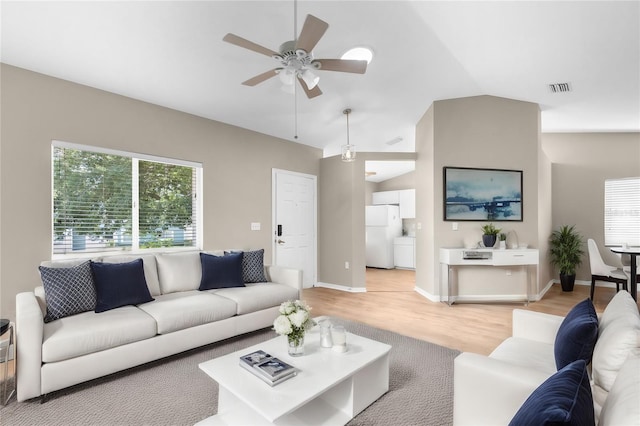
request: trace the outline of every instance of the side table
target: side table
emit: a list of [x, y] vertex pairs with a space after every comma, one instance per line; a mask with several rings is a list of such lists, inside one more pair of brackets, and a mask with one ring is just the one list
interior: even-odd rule
[[[6, 405], [13, 396], [16, 388], [15, 371], [15, 356], [12, 355], [15, 353], [15, 334], [14, 323], [9, 322], [7, 329], [0, 337], [0, 363], [2, 364], [1, 369], [3, 371], [0, 393], [0, 405]], [[10, 370], [9, 365], [12, 358], [14, 359], [14, 365], [11, 369], [12, 374], [10, 375]]]

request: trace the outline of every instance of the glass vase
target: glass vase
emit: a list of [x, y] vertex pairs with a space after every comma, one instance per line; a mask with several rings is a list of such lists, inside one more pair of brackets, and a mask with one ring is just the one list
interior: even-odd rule
[[288, 354], [295, 357], [304, 355], [304, 335], [297, 338], [288, 334], [287, 338], [288, 344]]

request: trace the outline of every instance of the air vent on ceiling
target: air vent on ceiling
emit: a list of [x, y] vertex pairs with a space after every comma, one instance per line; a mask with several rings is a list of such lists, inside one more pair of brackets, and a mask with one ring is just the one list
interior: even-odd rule
[[549, 84], [549, 88], [552, 93], [558, 93], [571, 92], [572, 90], [570, 83], [566, 82], [568, 83], [559, 83]]
[[393, 145], [394, 145], [402, 141], [404, 139], [401, 137], [397, 137], [385, 143], [390, 146]]

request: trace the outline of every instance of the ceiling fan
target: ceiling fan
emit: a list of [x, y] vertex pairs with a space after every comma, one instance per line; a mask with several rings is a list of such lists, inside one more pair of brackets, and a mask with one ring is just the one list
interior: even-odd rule
[[334, 71], [364, 74], [367, 66], [367, 60], [317, 59], [313, 57], [312, 51], [329, 26], [327, 23], [311, 15], [307, 15], [300, 34], [297, 40], [288, 41], [282, 44], [277, 52], [230, 33], [224, 36], [223, 40], [227, 42], [273, 58], [279, 62], [280, 66], [258, 75], [243, 82], [242, 85], [254, 86], [278, 75], [285, 84], [293, 84], [295, 79], [299, 82], [308, 98], [313, 98], [323, 93], [317, 85], [319, 78], [313, 71]]

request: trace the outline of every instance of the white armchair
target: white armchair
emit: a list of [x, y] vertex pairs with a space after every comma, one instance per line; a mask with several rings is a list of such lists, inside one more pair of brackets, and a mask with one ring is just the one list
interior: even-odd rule
[[[554, 350], [554, 344], [564, 317], [516, 309], [513, 313], [512, 337], [506, 339], [488, 356], [470, 353], [462, 353], [454, 360], [454, 400], [453, 425], [508, 425], [525, 401], [540, 385], [557, 371]], [[640, 316], [637, 303], [627, 291], [620, 291], [612, 299], [598, 320], [598, 333], [591, 364], [591, 388], [595, 421], [600, 426], [608, 426], [624, 424], [639, 424], [640, 402], [640, 349]], [[620, 372], [624, 366], [625, 372]]]
[[462, 353], [454, 360], [454, 425], [507, 425], [530, 394], [548, 378], [556, 372], [556, 367], [553, 346], [557, 331], [564, 318], [559, 316], [516, 309], [513, 313], [512, 336], [499, 345], [488, 357], [472, 353]]

